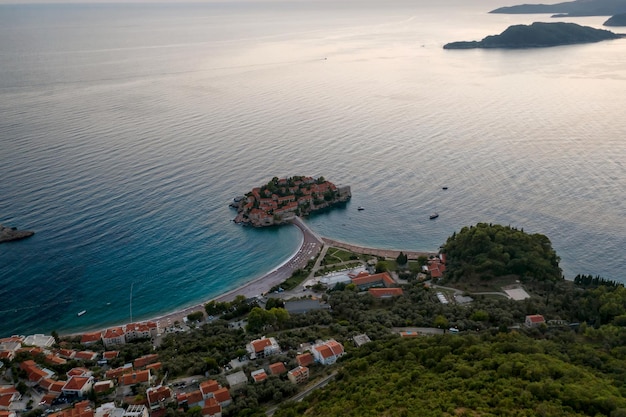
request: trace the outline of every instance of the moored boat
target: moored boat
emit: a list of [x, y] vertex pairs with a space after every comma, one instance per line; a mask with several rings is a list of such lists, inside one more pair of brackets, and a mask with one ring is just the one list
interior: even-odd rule
[[430, 220], [435, 219], [439, 216], [438, 213], [434, 212], [436, 213], [431, 214], [429, 217]]
[[77, 313], [78, 318], [79, 317], [85, 314], [86, 312], [86, 310], [83, 310]]

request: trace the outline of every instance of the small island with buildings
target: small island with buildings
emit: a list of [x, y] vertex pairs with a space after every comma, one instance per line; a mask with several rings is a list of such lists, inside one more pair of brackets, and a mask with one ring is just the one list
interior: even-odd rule
[[288, 223], [293, 220], [295, 216], [304, 216], [316, 211], [322, 210], [348, 201], [351, 197], [351, 191], [350, 186], [337, 186], [323, 177], [316, 178], [301, 176], [295, 176], [287, 178], [274, 177], [267, 184], [254, 188], [244, 196], [236, 197], [230, 205], [238, 210], [234, 223], [250, 225], [257, 227], [272, 226]]

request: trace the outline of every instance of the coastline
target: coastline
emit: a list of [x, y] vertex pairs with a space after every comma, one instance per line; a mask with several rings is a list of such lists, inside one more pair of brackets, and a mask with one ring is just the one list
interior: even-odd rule
[[[173, 326], [176, 322], [182, 323], [185, 317], [194, 312], [200, 311], [205, 312], [204, 308], [205, 304], [211, 301], [225, 302], [234, 300], [237, 296], [242, 295], [248, 298], [263, 294], [290, 277], [295, 270], [305, 267], [310, 259], [314, 259], [322, 250], [325, 245], [343, 248], [353, 252], [385, 257], [396, 257], [401, 251], [363, 247], [319, 236], [302, 221], [299, 217], [295, 217], [292, 224], [300, 229], [302, 233], [302, 240], [298, 249], [293, 255], [271, 271], [236, 288], [198, 304], [151, 318], [135, 321], [139, 322], [155, 321], [160, 334], [164, 328]], [[436, 252], [403, 251], [411, 259], [416, 259], [420, 256], [427, 256], [436, 254]], [[63, 334], [60, 336], [74, 336], [99, 331], [96, 329], [92, 331], [77, 332], [69, 334]]]

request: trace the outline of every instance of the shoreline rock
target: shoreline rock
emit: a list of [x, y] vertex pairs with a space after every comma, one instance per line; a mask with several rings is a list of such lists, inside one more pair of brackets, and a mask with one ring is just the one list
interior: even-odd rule
[[18, 240], [24, 239], [34, 235], [35, 231], [23, 230], [18, 230], [13, 227], [7, 227], [0, 224], [0, 243]]

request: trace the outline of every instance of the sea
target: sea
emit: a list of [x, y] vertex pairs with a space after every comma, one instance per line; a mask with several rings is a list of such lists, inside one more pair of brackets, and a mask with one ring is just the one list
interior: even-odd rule
[[[506, 15], [487, 12], [515, 1], [419, 0], [350, 0], [246, 1], [236, 0], [195, 3], [132, 3], [0, 4], [0, 224], [37, 232], [32, 238], [0, 245], [0, 335], [82, 332], [154, 317], [208, 300], [273, 270], [297, 250], [302, 238], [295, 226], [257, 229], [234, 225], [235, 211], [227, 206], [235, 198], [277, 176], [322, 176], [338, 185], [351, 185], [353, 198], [347, 205], [305, 219], [319, 235], [359, 245], [393, 249], [436, 251], [454, 231], [481, 222], [502, 224], [549, 236], [566, 278], [588, 273], [624, 283], [626, 236], [626, 39], [591, 44], [520, 50], [443, 50], [443, 44], [498, 34], [511, 25], [556, 20], [548, 15]], [[579, 17], [560, 20], [601, 28], [606, 17]]]

